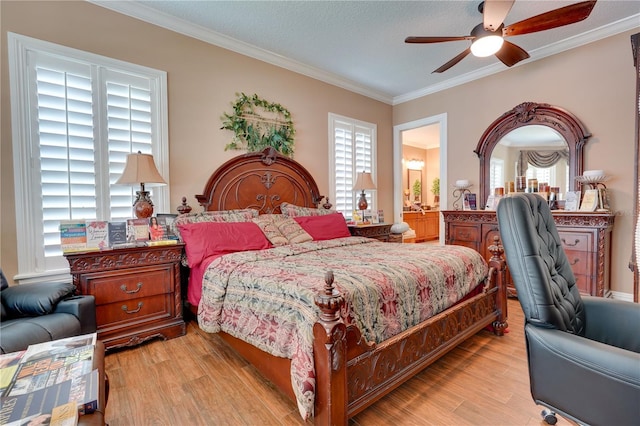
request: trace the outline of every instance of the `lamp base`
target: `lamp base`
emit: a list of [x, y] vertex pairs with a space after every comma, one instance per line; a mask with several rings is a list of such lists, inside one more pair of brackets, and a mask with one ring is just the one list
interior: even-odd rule
[[133, 205], [134, 214], [138, 218], [148, 218], [152, 216], [154, 208], [153, 204], [149, 196], [149, 191], [136, 191], [137, 197]]
[[358, 201], [358, 209], [361, 210], [366, 210], [368, 207], [368, 203], [366, 199], [366, 195], [364, 190], [363, 190], [360, 195], [360, 197]]

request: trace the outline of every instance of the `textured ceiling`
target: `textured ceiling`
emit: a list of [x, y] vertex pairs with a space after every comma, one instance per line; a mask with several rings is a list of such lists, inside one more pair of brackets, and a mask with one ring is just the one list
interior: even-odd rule
[[[478, 58], [470, 55], [443, 74], [431, 73], [468, 47], [468, 40], [425, 45], [404, 44], [405, 36], [465, 36], [483, 19], [477, 9], [479, 1], [199, 1], [182, 0], [164, 1], [96, 1], [94, 3], [212, 43], [337, 85], [388, 103], [395, 104], [487, 75], [509, 69], [494, 57]], [[599, 0], [588, 20], [543, 32], [513, 37], [508, 39], [528, 51], [531, 57], [516, 66], [627, 30], [640, 27], [640, 1]], [[570, 4], [577, 1], [517, 0], [505, 21], [506, 25]]]

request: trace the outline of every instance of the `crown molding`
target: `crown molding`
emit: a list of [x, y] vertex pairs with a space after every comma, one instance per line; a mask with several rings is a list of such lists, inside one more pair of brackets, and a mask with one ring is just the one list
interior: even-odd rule
[[[530, 59], [515, 65], [514, 67], [525, 65], [534, 61], [609, 37], [633, 29], [639, 29], [640, 14], [636, 14], [629, 17], [581, 34], [541, 48], [530, 51]], [[393, 98], [392, 105], [396, 105], [419, 98], [466, 83], [497, 73], [509, 70], [511, 68], [505, 67], [500, 61], [496, 63], [428, 87], [402, 95]]]
[[[306, 65], [265, 49], [262, 49], [206, 28], [169, 15], [136, 2], [103, 0], [87, 0], [91, 3], [105, 8], [223, 48], [306, 76], [350, 91], [390, 105], [396, 105], [422, 97], [510, 69], [499, 62], [427, 87], [395, 97], [326, 71]], [[530, 52], [530, 59], [514, 66], [519, 66], [632, 29], [638, 28], [639, 13], [610, 24]]]
[[375, 90], [350, 80], [342, 78], [334, 74], [306, 65], [265, 49], [262, 49], [203, 27], [172, 16], [138, 3], [125, 1], [93, 0], [88, 0], [90, 3], [167, 29], [217, 46], [309, 77], [362, 95], [387, 104], [392, 104], [392, 96]]

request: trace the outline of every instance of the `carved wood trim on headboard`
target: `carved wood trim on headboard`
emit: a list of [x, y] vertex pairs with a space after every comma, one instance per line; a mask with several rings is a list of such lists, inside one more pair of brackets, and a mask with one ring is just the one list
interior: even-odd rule
[[324, 197], [320, 195], [316, 182], [308, 171], [297, 162], [276, 152], [273, 148], [267, 148], [263, 151], [249, 153], [235, 157], [225, 163], [214, 172], [206, 183], [203, 193], [195, 197], [206, 211], [226, 210], [252, 208], [259, 210], [261, 214], [268, 213], [281, 213], [279, 204], [286, 202], [300, 206], [311, 207], [317, 207]]

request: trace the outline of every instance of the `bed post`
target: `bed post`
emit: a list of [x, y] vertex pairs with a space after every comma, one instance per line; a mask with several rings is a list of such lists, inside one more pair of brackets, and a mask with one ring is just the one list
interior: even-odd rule
[[340, 315], [340, 309], [344, 302], [343, 296], [335, 289], [333, 284], [334, 278], [333, 271], [328, 271], [325, 275], [325, 283], [324, 292], [315, 296], [315, 302], [322, 312], [319, 319], [314, 325], [314, 349], [316, 384], [314, 423], [318, 425], [328, 425], [347, 424], [347, 402], [346, 343], [346, 327]]
[[498, 319], [492, 323], [492, 326], [495, 334], [501, 336], [504, 334], [504, 330], [508, 327], [507, 318], [507, 300], [506, 263], [503, 255], [504, 253], [504, 249], [499, 240], [499, 236], [494, 236], [493, 244], [489, 248], [492, 256], [489, 262], [489, 267], [495, 271], [495, 275], [493, 278], [498, 289], [498, 293], [496, 297], [496, 306], [500, 312]]

